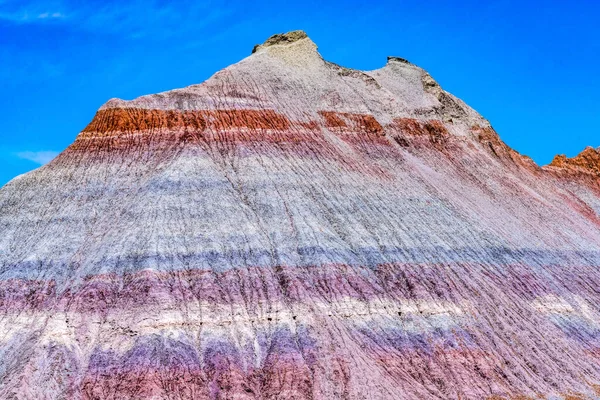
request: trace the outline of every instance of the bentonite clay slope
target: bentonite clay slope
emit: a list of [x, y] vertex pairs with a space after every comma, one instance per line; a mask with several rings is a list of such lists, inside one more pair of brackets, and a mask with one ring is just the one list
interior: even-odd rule
[[544, 170], [506, 146], [481, 116], [444, 90], [422, 69], [394, 56], [379, 70], [364, 73], [325, 62], [303, 31], [272, 37], [247, 58], [198, 85], [128, 101], [110, 100], [64, 153], [47, 166], [12, 181], [0, 191], [0, 398], [41, 399], [473, 399], [597, 398], [600, 378], [600, 188], [586, 161], [559, 161]]

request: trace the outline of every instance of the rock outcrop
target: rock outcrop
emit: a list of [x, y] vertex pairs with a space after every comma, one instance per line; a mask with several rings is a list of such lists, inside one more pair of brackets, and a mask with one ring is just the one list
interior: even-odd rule
[[600, 176], [600, 148], [596, 149], [592, 147], [587, 147], [578, 155], [572, 158], [568, 158], [564, 155], [557, 155], [550, 164], [550, 167], [555, 167], [560, 169], [564, 169], [576, 172], [591, 174], [596, 176]]
[[[600, 195], [596, 149], [572, 160], [560, 158], [544, 169], [505, 145], [487, 121], [460, 100], [443, 90], [424, 69], [392, 56], [383, 68], [363, 73], [324, 61], [313, 42], [302, 32], [274, 36], [245, 59], [221, 71], [202, 84], [127, 101], [111, 99], [65, 151], [50, 164], [8, 183], [0, 192], [0, 399], [575, 399], [600, 397]], [[569, 173], [574, 169], [594, 172], [592, 178]]]

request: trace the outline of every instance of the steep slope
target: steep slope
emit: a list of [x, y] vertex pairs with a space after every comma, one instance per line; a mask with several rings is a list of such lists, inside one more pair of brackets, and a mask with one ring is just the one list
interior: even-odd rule
[[506, 146], [483, 117], [443, 89], [425, 71], [395, 56], [381, 69], [368, 72], [347, 69], [323, 60], [313, 42], [301, 31], [271, 37], [249, 57], [221, 71], [202, 84], [127, 101], [110, 99], [66, 151], [49, 165], [9, 182], [0, 192], [0, 398], [39, 399], [305, 399], [371, 399], [594, 398], [600, 379], [600, 218], [600, 188], [597, 175], [571, 173], [580, 163], [563, 160], [543, 169]]

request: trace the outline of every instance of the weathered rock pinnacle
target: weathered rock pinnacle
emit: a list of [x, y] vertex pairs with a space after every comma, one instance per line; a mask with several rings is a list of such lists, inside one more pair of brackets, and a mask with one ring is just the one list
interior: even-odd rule
[[388, 56], [387, 59], [388, 63], [392, 62], [396, 62], [405, 64], [412, 65], [409, 61], [403, 58], [394, 56]]
[[261, 45], [256, 44], [251, 53], [254, 53], [258, 50], [262, 48], [277, 45], [294, 43], [300, 40], [308, 38], [308, 36], [303, 30], [297, 30], [286, 33], [280, 34], [276, 34], [270, 37]]
[[587, 173], [600, 176], [600, 148], [596, 149], [590, 146], [586, 147], [580, 154], [572, 158], [568, 158], [564, 155], [557, 155], [553, 160], [549, 166], [577, 172]]

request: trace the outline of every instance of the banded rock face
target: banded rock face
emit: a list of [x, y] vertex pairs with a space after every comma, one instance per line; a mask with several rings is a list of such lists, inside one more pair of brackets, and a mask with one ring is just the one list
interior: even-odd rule
[[219, 72], [202, 84], [128, 101], [110, 99], [66, 151], [48, 165], [8, 183], [0, 194], [0, 399], [479, 399], [596, 398], [600, 382], [600, 187], [597, 175], [572, 173], [582, 162], [562, 160], [542, 169], [504, 144], [485, 119], [439, 86], [425, 71], [395, 56], [381, 69], [364, 73], [323, 61], [315, 45], [302, 31], [270, 38], [247, 58]]

